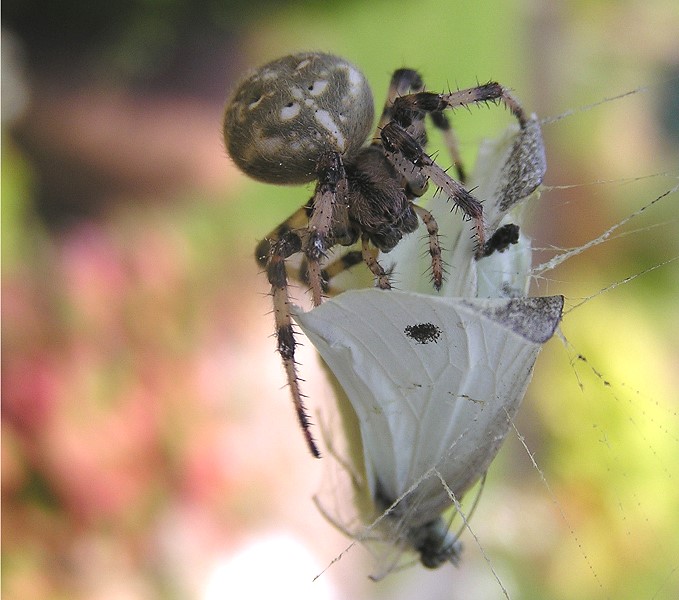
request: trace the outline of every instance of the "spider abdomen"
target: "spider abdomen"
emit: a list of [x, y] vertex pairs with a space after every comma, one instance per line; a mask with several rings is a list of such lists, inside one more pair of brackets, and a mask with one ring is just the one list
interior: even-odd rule
[[365, 77], [356, 67], [344, 59], [333, 55], [320, 53], [301, 53], [287, 56], [267, 64], [250, 74], [238, 87], [227, 105], [224, 120], [224, 136], [228, 153], [243, 172], [260, 181], [286, 184], [310, 182], [316, 178], [316, 167], [319, 157], [328, 152], [338, 152], [345, 156], [351, 156], [363, 145], [372, 128], [374, 111], [372, 93]]

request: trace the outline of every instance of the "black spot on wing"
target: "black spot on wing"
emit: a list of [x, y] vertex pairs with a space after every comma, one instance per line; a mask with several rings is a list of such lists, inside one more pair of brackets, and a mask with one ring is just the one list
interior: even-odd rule
[[406, 326], [404, 332], [407, 336], [419, 343], [423, 344], [432, 343], [432, 342], [436, 343], [440, 337], [441, 333], [441, 329], [432, 323], [423, 323]]

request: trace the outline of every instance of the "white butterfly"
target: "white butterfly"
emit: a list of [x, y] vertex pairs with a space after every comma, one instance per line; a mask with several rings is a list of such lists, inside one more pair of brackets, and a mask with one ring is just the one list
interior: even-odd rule
[[[393, 267], [396, 290], [361, 289], [344, 292], [307, 313], [297, 309], [295, 319], [322, 357], [346, 395], [356, 418], [349, 421], [359, 428], [348, 436], [360, 439], [362, 451], [354, 468], [365, 475], [371, 506], [365, 519], [398, 547], [416, 550], [424, 566], [435, 567], [446, 561], [458, 562], [461, 545], [440, 516], [482, 478], [499, 450], [527, 388], [538, 353], [557, 328], [563, 307], [563, 296], [527, 298], [531, 258], [530, 241], [522, 234], [517, 244], [479, 260], [475, 259], [473, 242], [458, 214], [453, 216], [445, 198], [436, 194], [428, 208], [437, 218], [443, 239], [450, 245], [444, 257], [450, 272], [440, 293], [434, 292], [425, 276], [427, 258], [412, 245], [422, 243], [417, 233], [402, 241], [391, 253], [379, 257], [386, 268]], [[491, 233], [506, 223], [520, 224], [522, 202], [536, 191], [544, 176], [545, 160], [539, 124], [534, 116], [525, 130], [509, 129], [502, 139], [484, 145], [477, 161], [474, 195], [484, 201], [484, 220]]]

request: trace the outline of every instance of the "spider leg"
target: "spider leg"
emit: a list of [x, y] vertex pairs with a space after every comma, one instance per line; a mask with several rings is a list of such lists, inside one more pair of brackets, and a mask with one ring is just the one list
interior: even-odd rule
[[[392, 76], [384, 108], [377, 129], [377, 133], [372, 145], [381, 145], [380, 130], [395, 117], [394, 104], [398, 98], [423, 92], [425, 87], [422, 77], [417, 71], [405, 68], [396, 70]], [[441, 131], [447, 150], [452, 159], [457, 177], [463, 183], [466, 179], [466, 175], [459, 150], [459, 144], [446, 114], [441, 110], [433, 110], [428, 113], [434, 126]], [[425, 112], [418, 110], [410, 110], [410, 121], [406, 128], [409, 134], [424, 147], [427, 143], [427, 135], [424, 123]], [[426, 181], [408, 181], [408, 189], [412, 192], [411, 196], [422, 196], [426, 190]], [[395, 103], [397, 108], [402, 102]]]
[[445, 94], [439, 94], [428, 92], [419, 92], [396, 98], [393, 105], [393, 120], [406, 129], [419, 112], [430, 113], [440, 112], [449, 108], [455, 108], [472, 104], [487, 102], [500, 102], [506, 106], [517, 119], [521, 128], [525, 129], [528, 123], [528, 118], [520, 104], [511, 94], [508, 90], [495, 81], [474, 87]]
[[377, 260], [377, 253], [375, 249], [370, 246], [368, 235], [363, 235], [361, 239], [362, 241], [362, 257], [369, 269], [375, 277], [377, 282], [377, 286], [381, 289], [391, 289], [391, 284], [389, 280], [389, 273], [386, 272]]
[[309, 234], [304, 244], [303, 249], [307, 265], [307, 275], [314, 305], [317, 306], [321, 304], [323, 288], [323, 275], [320, 262], [332, 244], [350, 242], [353, 236], [349, 230], [347, 205], [348, 184], [345, 170], [339, 152], [328, 152], [319, 159], [317, 168], [318, 182], [315, 194], [312, 200], [308, 228]]
[[443, 280], [443, 264], [441, 256], [441, 250], [438, 233], [438, 225], [435, 219], [431, 213], [419, 205], [412, 204], [413, 208], [420, 218], [426, 227], [429, 239], [429, 252], [431, 257], [432, 275], [432, 280], [435, 290], [440, 291]]
[[408, 138], [410, 124], [419, 120], [422, 114], [430, 114], [435, 123], [439, 121], [445, 129], [444, 110], [481, 102], [503, 103], [517, 119], [522, 130], [528, 131], [529, 119], [520, 104], [507, 89], [496, 82], [490, 82], [486, 84], [446, 94], [436, 94], [422, 91], [394, 99], [392, 110], [393, 120], [384, 126], [382, 132], [382, 139], [387, 149], [397, 149], [392, 161], [400, 171], [408, 168], [397, 151], [405, 158], [405, 162], [412, 162], [412, 169], [421, 170], [430, 178], [463, 209], [466, 215], [475, 220], [477, 233], [477, 245], [475, 254], [477, 259], [490, 255], [494, 250], [503, 251], [512, 243], [516, 243], [518, 228], [514, 225], [497, 231], [486, 243], [482, 217], [482, 207], [463, 187], [448, 177], [417, 145], [417, 140]]
[[[255, 253], [256, 260], [261, 267], [265, 269], [275, 243], [285, 235], [292, 231], [298, 232], [301, 237], [301, 232], [306, 230], [309, 223], [310, 203], [300, 208], [258, 243]], [[344, 271], [363, 262], [361, 250], [353, 250], [335, 259], [321, 269], [321, 282], [323, 293], [329, 295], [335, 295], [329, 286], [329, 282]], [[308, 269], [308, 261], [304, 255], [301, 262], [295, 269], [291, 270], [288, 263], [288, 277], [306, 285], [310, 284]]]
[[304, 405], [296, 368], [294, 334], [288, 289], [288, 276], [285, 262], [287, 258], [301, 251], [307, 264], [307, 274], [314, 304], [319, 305], [322, 299], [323, 278], [320, 263], [328, 248], [338, 240], [346, 241], [353, 237], [348, 227], [347, 198], [348, 187], [345, 171], [338, 153], [332, 152], [321, 157], [318, 166], [318, 184], [314, 196], [309, 204], [300, 208], [256, 247], [256, 259], [260, 264], [264, 263], [273, 301], [277, 347], [283, 363], [298, 419], [310, 451], [316, 457], [320, 457], [320, 452], [311, 434], [309, 418]]
[[320, 457], [320, 453], [310, 431], [310, 420], [305, 408], [296, 369], [295, 354], [295, 343], [288, 289], [287, 272], [285, 264], [286, 258], [301, 250], [302, 242], [300, 237], [295, 231], [289, 231], [273, 243], [267, 262], [266, 269], [267, 277], [270, 284], [274, 310], [275, 330], [278, 351], [282, 359], [298, 420], [310, 451], [316, 457]]
[[430, 115], [431, 120], [435, 127], [441, 131], [443, 137], [444, 143], [453, 162], [457, 178], [461, 183], [465, 183], [467, 177], [459, 150], [459, 144], [457, 138], [446, 114], [441, 111], [432, 111]]
[[[334, 296], [342, 290], [334, 289], [331, 285], [332, 280], [345, 271], [358, 264], [364, 263], [361, 250], [351, 250], [333, 260], [324, 266], [321, 271], [323, 291], [325, 295]], [[301, 281], [308, 285], [309, 281], [307, 261], [305, 259], [302, 263], [299, 275]]]
[[[393, 74], [386, 103], [378, 127], [379, 132], [388, 122], [394, 118], [394, 103], [396, 99], [412, 93], [424, 92], [425, 86], [420, 74], [416, 70], [400, 69]], [[457, 177], [461, 182], [465, 182], [466, 176], [459, 150], [459, 144], [446, 114], [441, 110], [430, 111], [429, 115], [434, 126], [441, 131], [447, 150], [453, 161]], [[424, 125], [424, 112], [420, 112], [413, 115], [411, 124], [407, 127], [407, 131], [424, 147], [427, 143], [427, 137]]]
[[[423, 91], [424, 85], [421, 75], [415, 70], [402, 68], [395, 71], [392, 76], [386, 100], [372, 145], [381, 147], [382, 143], [380, 132], [385, 125], [394, 119], [393, 105], [396, 99], [402, 96]], [[409, 198], [420, 197], [425, 193], [428, 184], [427, 179], [418, 173], [411, 173], [404, 177], [404, 188]], [[407, 128], [408, 133], [424, 147], [427, 142], [427, 135], [424, 122], [425, 112], [420, 112], [414, 115]]]
[[325, 267], [323, 271], [328, 282], [346, 270], [362, 262], [362, 252], [357, 250], [352, 250], [332, 262]]
[[280, 239], [291, 231], [300, 231], [306, 229], [309, 219], [309, 209], [306, 204], [298, 209], [289, 217], [258, 243], [255, 252], [255, 258], [257, 262], [262, 268], [266, 268], [273, 247]]
[[418, 142], [412, 138], [404, 128], [393, 120], [382, 129], [381, 136], [387, 157], [398, 171], [406, 177], [414, 172], [430, 179], [458, 206], [462, 209], [466, 216], [474, 221], [477, 243], [477, 252], [485, 246], [485, 231], [483, 221], [483, 211], [481, 203], [477, 200], [459, 183], [453, 179], [426, 154]]
[[[380, 120], [377, 127], [378, 132], [390, 121], [393, 119], [393, 104], [396, 99], [407, 94], [419, 92], [424, 90], [424, 83], [419, 73], [413, 69], [397, 69], [393, 74], [391, 79], [386, 101], [383, 110]], [[420, 139], [418, 135], [414, 135], [421, 143], [425, 143], [427, 139]], [[380, 144], [379, 135], [372, 144]], [[422, 134], [425, 130], [422, 126]]]
[[393, 119], [410, 133], [410, 123], [420, 121], [422, 113], [428, 113], [434, 125], [442, 131], [445, 143], [453, 161], [458, 179], [462, 182], [466, 181], [466, 176], [459, 151], [458, 143], [444, 110], [484, 102], [501, 102], [509, 109], [519, 122], [521, 128], [526, 129], [528, 118], [520, 104], [507, 89], [496, 82], [489, 83], [446, 94], [438, 94], [421, 91], [396, 98], [393, 104], [392, 111]]

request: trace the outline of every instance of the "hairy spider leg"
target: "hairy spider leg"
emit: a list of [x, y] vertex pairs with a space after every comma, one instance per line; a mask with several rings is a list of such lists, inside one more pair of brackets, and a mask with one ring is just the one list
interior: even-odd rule
[[[326, 282], [331, 282], [332, 280], [343, 272], [362, 262], [362, 251], [356, 250], [352, 250], [334, 260], [326, 266], [323, 270]], [[374, 252], [377, 253], [377, 249], [373, 249]]]
[[257, 246], [256, 255], [258, 261], [266, 260], [266, 272], [270, 284], [273, 301], [277, 348], [283, 363], [298, 419], [308, 446], [313, 456], [320, 457], [320, 452], [311, 434], [309, 417], [305, 409], [295, 362], [295, 343], [288, 289], [288, 278], [285, 260], [296, 253], [303, 252], [307, 267], [307, 273], [314, 305], [319, 306], [322, 300], [322, 273], [319, 262], [325, 257], [327, 249], [336, 243], [335, 229], [340, 240], [348, 237], [346, 207], [347, 184], [345, 171], [338, 153], [330, 152], [321, 157], [318, 163], [318, 182], [314, 196], [309, 205], [299, 209], [271, 234]]
[[305, 408], [297, 374], [295, 358], [295, 343], [288, 289], [287, 274], [285, 259], [302, 249], [302, 238], [292, 229], [275, 241], [271, 247], [266, 268], [267, 277], [270, 284], [273, 302], [277, 348], [282, 359], [297, 416], [309, 449], [314, 457], [320, 457], [320, 453], [311, 433], [309, 417]]
[[[377, 128], [378, 133], [389, 121], [393, 120], [393, 105], [395, 100], [399, 97], [410, 94], [420, 92], [424, 90], [424, 84], [421, 76], [416, 70], [402, 68], [404, 69], [397, 69], [393, 74], [390, 83], [385, 103]], [[378, 136], [372, 144], [381, 144]], [[420, 141], [423, 143], [427, 140], [421, 139]]]
[[452, 160], [456, 175], [458, 180], [462, 183], [466, 182], [467, 176], [459, 149], [459, 143], [447, 115], [441, 111], [434, 111], [430, 113], [431, 121], [436, 128], [440, 130], [443, 138], [444, 144]]
[[[383, 146], [380, 132], [385, 125], [394, 119], [393, 106], [396, 99], [404, 95], [424, 91], [424, 83], [420, 74], [416, 70], [403, 68], [395, 71], [391, 78], [386, 100], [372, 146]], [[432, 258], [432, 279], [435, 287], [438, 291], [442, 285], [443, 273], [440, 245], [438, 239], [438, 227], [434, 218], [429, 212], [412, 204], [415, 211], [426, 226], [429, 236], [429, 251]], [[413, 199], [422, 196], [427, 188], [427, 178], [420, 173], [414, 172], [406, 173], [400, 172], [404, 179], [404, 186], [407, 197]], [[388, 282], [388, 276], [377, 261], [378, 251], [372, 250], [371, 257], [365, 259], [367, 248], [364, 244], [363, 250], [364, 260], [378, 280], [378, 287], [385, 289]], [[407, 132], [422, 145], [427, 145], [427, 135], [424, 122], [425, 113], [421, 112], [412, 119]], [[442, 121], [433, 119], [435, 125], [439, 126]], [[448, 128], [447, 120], [443, 117]]]
[[429, 253], [431, 257], [432, 273], [432, 282], [435, 289], [440, 292], [443, 281], [443, 276], [444, 272], [441, 249], [439, 241], [438, 230], [438, 225], [435, 219], [431, 213], [419, 205], [413, 204], [413, 208], [424, 224], [427, 230], [429, 241]]
[[[263, 239], [259, 243], [256, 248], [255, 255], [257, 261], [262, 268], [266, 267], [272, 248], [279, 239], [291, 231], [295, 231], [300, 237], [304, 236], [308, 227], [313, 205], [313, 196], [310, 201], [298, 209]], [[329, 293], [328, 283], [331, 279], [344, 270], [363, 262], [360, 250], [346, 254], [321, 269], [322, 287], [325, 294]], [[307, 257], [303, 255], [300, 267], [287, 275], [291, 278], [306, 285], [310, 284], [308, 269], [309, 269]], [[341, 262], [347, 262], [342, 267]]]
[[391, 289], [391, 284], [389, 280], [389, 275], [380, 264], [377, 259], [376, 254], [370, 244], [368, 236], [364, 234], [361, 238], [362, 244], [362, 257], [369, 269], [376, 279], [377, 285], [380, 289], [386, 290]]
[[[372, 145], [377, 146], [383, 145], [380, 135], [382, 128], [394, 118], [393, 110], [394, 102], [397, 98], [424, 90], [424, 84], [421, 76], [416, 70], [402, 68], [395, 71], [392, 76], [385, 103]], [[409, 174], [400, 173], [404, 178], [404, 186], [406, 194], [409, 199], [420, 197], [425, 193], [428, 186], [427, 178], [417, 171]], [[414, 114], [407, 128], [409, 134], [423, 146], [427, 145], [427, 135], [424, 120], [425, 112]]]
[[[413, 94], [399, 98], [394, 111], [396, 121], [404, 125], [400, 120], [400, 116], [413, 110], [423, 110], [430, 114], [433, 124], [442, 131], [445, 143], [453, 161], [459, 181], [463, 183], [467, 180], [459, 151], [459, 144], [444, 110], [481, 102], [501, 102], [508, 108], [517, 119], [522, 129], [526, 127], [528, 119], [520, 104], [511, 94], [508, 90], [496, 82], [490, 82], [486, 84], [446, 94], [435, 94], [424, 92]], [[434, 108], [432, 98], [438, 101]]]
[[276, 242], [291, 231], [297, 231], [301, 233], [307, 227], [309, 219], [309, 205], [304, 205], [297, 210], [259, 242], [255, 250], [255, 257], [257, 262], [262, 268], [266, 268], [272, 249]]
[[[280, 225], [269, 233], [257, 246], [255, 256], [259, 265], [265, 270], [273, 245], [282, 237], [291, 231], [296, 231], [301, 236], [308, 226], [312, 204], [311, 202], [301, 207]], [[331, 281], [345, 271], [359, 264], [364, 264], [362, 250], [351, 250], [333, 260], [321, 268], [322, 290], [324, 295], [333, 296], [340, 292], [331, 287]], [[288, 266], [288, 277], [306, 285], [310, 284], [307, 258], [303, 255], [299, 268], [291, 272]], [[376, 258], [378, 250], [373, 248], [373, 252]]]
[[257, 246], [255, 253], [257, 262], [265, 268], [273, 246], [285, 235], [292, 231], [305, 240], [302, 244], [304, 251], [301, 266], [292, 278], [309, 285], [315, 306], [321, 304], [321, 293], [327, 293], [329, 289], [327, 283], [336, 275], [362, 261], [362, 253], [358, 251], [348, 253], [321, 269], [320, 262], [325, 256], [327, 249], [336, 244], [347, 245], [354, 244], [355, 238], [347, 230], [346, 195], [347, 185], [345, 172], [338, 155], [334, 157], [321, 159], [319, 166], [322, 172], [314, 195], [309, 202], [298, 209], [281, 224], [267, 235]]
[[393, 120], [382, 129], [381, 135], [387, 157], [398, 171], [406, 176], [414, 172], [419, 173], [430, 179], [458, 206], [462, 209], [466, 216], [474, 221], [477, 243], [477, 251], [485, 246], [485, 231], [483, 223], [483, 212], [481, 203], [477, 200], [459, 183], [453, 179], [428, 156], [418, 142], [411, 137], [406, 130]]
[[483, 257], [486, 241], [482, 205], [459, 183], [446, 174], [424, 151], [420, 143], [409, 133], [408, 128], [423, 114], [441, 113], [443, 110], [483, 102], [502, 102], [517, 119], [521, 128], [526, 129], [528, 119], [520, 104], [506, 89], [495, 81], [479, 86], [445, 94], [419, 92], [395, 98], [392, 108], [393, 119], [381, 129], [381, 137], [387, 156], [398, 170], [406, 177], [416, 172], [431, 180], [475, 223], [476, 237], [476, 259]]
[[[332, 287], [332, 280], [345, 271], [359, 264], [364, 263], [362, 250], [351, 250], [334, 259], [323, 267], [321, 271], [323, 291], [325, 295], [332, 296], [336, 295], [341, 291]], [[300, 267], [298, 276], [300, 281], [308, 285], [309, 284], [308, 267], [306, 258], [304, 258]], [[376, 258], [378, 250], [374, 247], [372, 250]]]
[[[407, 95], [424, 91], [425, 87], [422, 77], [416, 70], [408, 69], [397, 69], [392, 76], [386, 102], [378, 126], [378, 132], [393, 118], [394, 114], [393, 106], [396, 99]], [[453, 162], [456, 174], [460, 182], [464, 183], [467, 178], [459, 150], [458, 141], [447, 116], [443, 111], [433, 111], [428, 113], [435, 128], [441, 131], [446, 148]], [[427, 135], [424, 126], [424, 113], [413, 116], [413, 122], [406, 130], [424, 147], [427, 143]], [[381, 140], [377, 137], [373, 144], [380, 144]]]
[[499, 102], [505, 105], [517, 119], [521, 128], [525, 129], [528, 123], [528, 118], [520, 104], [511, 94], [508, 90], [495, 81], [489, 83], [445, 94], [440, 94], [428, 92], [419, 92], [399, 97], [394, 100], [393, 109], [393, 119], [406, 129], [419, 112], [430, 113], [442, 111], [472, 104], [491, 102]]
[[327, 152], [318, 160], [318, 183], [311, 205], [308, 227], [309, 234], [303, 248], [304, 254], [307, 264], [307, 275], [314, 305], [321, 305], [323, 288], [323, 276], [320, 264], [321, 259], [325, 258], [327, 250], [335, 244], [345, 242], [351, 237], [349, 232], [347, 203], [348, 185], [346, 173], [339, 152]]

